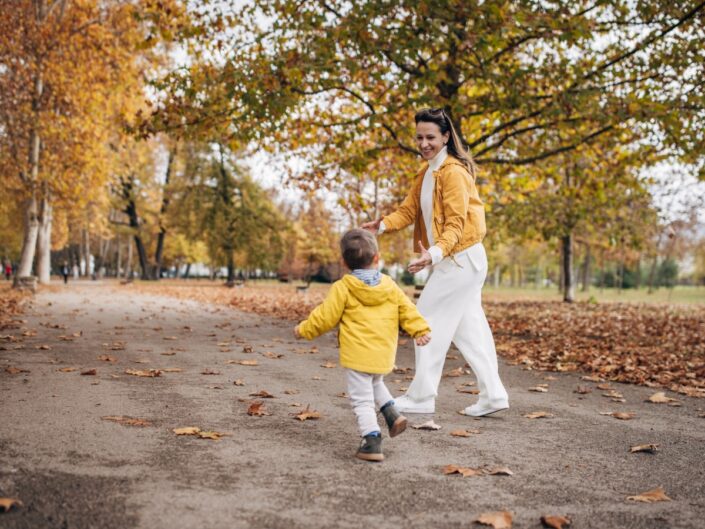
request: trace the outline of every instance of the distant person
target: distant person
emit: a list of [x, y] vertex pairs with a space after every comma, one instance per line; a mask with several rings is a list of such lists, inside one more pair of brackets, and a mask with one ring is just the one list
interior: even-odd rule
[[416, 251], [422, 255], [407, 267], [412, 274], [430, 266], [432, 271], [418, 301], [417, 307], [433, 329], [434, 339], [430, 345], [416, 344], [416, 373], [406, 394], [395, 401], [400, 412], [417, 413], [434, 413], [437, 393], [447, 352], [451, 342], [455, 344], [476, 375], [479, 392], [477, 403], [464, 409], [464, 414], [474, 416], [488, 415], [508, 408], [508, 396], [499, 376], [494, 339], [481, 305], [481, 291], [487, 272], [487, 257], [482, 242], [486, 232], [484, 207], [475, 185], [476, 169], [473, 160], [462, 144], [450, 118], [443, 109], [424, 109], [415, 114], [417, 146], [426, 162], [418, 173], [414, 184], [397, 211], [361, 226], [373, 233], [393, 232], [414, 224], [414, 240]]
[[65, 261], [64, 261], [60, 268], [60, 272], [63, 278], [64, 282], [64, 284], [67, 284], [70, 273], [70, 269], [67, 262]]
[[12, 264], [8, 261], [6, 261], [4, 265], [4, 273], [6, 280], [10, 280], [12, 276], [13, 272]]
[[383, 461], [381, 432], [377, 420], [376, 407], [380, 409], [392, 437], [402, 433], [407, 425], [407, 419], [396, 410], [392, 396], [384, 383], [383, 376], [393, 370], [400, 326], [415, 338], [417, 344], [424, 345], [430, 342], [430, 328], [411, 301], [389, 276], [381, 274], [377, 269], [379, 254], [375, 237], [366, 230], [355, 229], [346, 233], [341, 240], [341, 250], [345, 263], [352, 272], [333, 284], [325, 300], [311, 312], [310, 316], [293, 330], [297, 338], [312, 339], [339, 325], [340, 363], [346, 370], [348, 392], [362, 439], [355, 457], [368, 461]]

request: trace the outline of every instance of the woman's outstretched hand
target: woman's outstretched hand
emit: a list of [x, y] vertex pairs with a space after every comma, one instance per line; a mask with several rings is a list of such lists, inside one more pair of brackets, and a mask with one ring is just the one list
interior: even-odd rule
[[383, 218], [379, 218], [379, 219], [365, 223], [360, 226], [361, 229], [364, 229], [369, 231], [375, 234], [378, 232], [382, 219]]
[[421, 257], [412, 261], [411, 262], [408, 267], [408, 271], [412, 273], [416, 273], [420, 271], [428, 266], [432, 264], [432, 257], [428, 251], [423, 245], [421, 241], [419, 241], [419, 245], [421, 249]]

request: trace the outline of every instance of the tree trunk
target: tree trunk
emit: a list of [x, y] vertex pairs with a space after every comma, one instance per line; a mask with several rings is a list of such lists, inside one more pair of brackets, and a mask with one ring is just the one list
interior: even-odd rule
[[139, 219], [136, 207], [133, 190], [134, 185], [132, 175], [130, 177], [122, 180], [122, 193], [125, 204], [124, 212], [128, 215], [130, 227], [134, 230], [134, 239], [138, 254], [141, 270], [141, 279], [145, 280], [149, 279], [149, 273], [148, 262], [145, 248], [139, 232]]
[[127, 248], [128, 252], [126, 265], [124, 271], [124, 275], [125, 279], [132, 279], [132, 273], [133, 251], [133, 246], [129, 236], [128, 235], [127, 242]]
[[38, 230], [37, 245], [37, 273], [39, 284], [49, 284], [51, 271], [51, 239], [52, 217], [52, 207], [47, 196], [42, 199], [41, 213]]
[[164, 241], [166, 233], [166, 226], [164, 219], [169, 203], [169, 186], [173, 165], [174, 158], [177, 150], [174, 146], [169, 152], [162, 198], [159, 220], [160, 229], [157, 240], [157, 244], [155, 254], [155, 263], [153, 280], [159, 280], [161, 276], [162, 259], [163, 255]]
[[191, 265], [190, 261], [189, 263], [187, 263], [185, 271], [183, 275], [184, 280], [185, 279], [188, 279], [189, 277]]
[[562, 256], [563, 286], [563, 301], [570, 303], [575, 300], [574, 287], [572, 274], [573, 270], [573, 259], [572, 238], [572, 234], [570, 233], [562, 237]]
[[498, 288], [500, 285], [501, 273], [501, 269], [499, 265], [496, 265], [494, 269], [494, 278], [493, 283], [495, 288]]
[[590, 245], [586, 243], [585, 246], [585, 254], [582, 266], [582, 291], [586, 293], [589, 289], [591, 280], [591, 256]]
[[34, 259], [39, 228], [39, 221], [36, 194], [33, 193], [31, 197], [25, 202], [25, 229], [22, 249], [20, 261], [15, 277], [15, 286], [17, 286], [17, 278], [29, 276], [32, 274], [32, 267]]

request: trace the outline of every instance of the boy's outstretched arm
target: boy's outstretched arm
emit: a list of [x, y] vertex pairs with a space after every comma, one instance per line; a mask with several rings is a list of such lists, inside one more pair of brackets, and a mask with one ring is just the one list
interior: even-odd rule
[[415, 339], [417, 345], [425, 345], [429, 343], [431, 339], [431, 330], [428, 324], [416, 307], [402, 290], [397, 287], [399, 314], [399, 321], [402, 328]]
[[295, 327], [294, 334], [298, 338], [312, 339], [328, 331], [337, 325], [342, 315], [345, 305], [347, 289], [341, 282], [335, 282], [329, 291], [326, 299], [311, 312], [308, 318]]

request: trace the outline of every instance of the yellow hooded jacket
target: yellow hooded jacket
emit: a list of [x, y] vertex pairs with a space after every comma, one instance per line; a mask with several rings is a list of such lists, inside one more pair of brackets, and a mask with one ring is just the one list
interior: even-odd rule
[[308, 318], [299, 324], [298, 331], [301, 336], [307, 339], [312, 339], [326, 332], [339, 324], [340, 360], [341, 366], [365, 373], [378, 374], [387, 374], [393, 369], [400, 326], [414, 338], [430, 333], [430, 327], [411, 301], [389, 276], [382, 274], [380, 283], [375, 286], [369, 286], [357, 278], [349, 274], [333, 284], [325, 300], [311, 312]]

